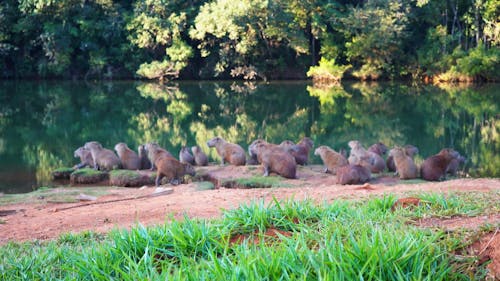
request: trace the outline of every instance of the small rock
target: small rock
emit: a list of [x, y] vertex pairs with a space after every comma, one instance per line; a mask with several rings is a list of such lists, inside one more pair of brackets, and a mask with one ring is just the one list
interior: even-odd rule
[[96, 201], [97, 199], [97, 197], [88, 195], [81, 193], [80, 193], [77, 198], [77, 200], [82, 201]]
[[156, 196], [165, 195], [173, 193], [173, 188], [167, 187], [157, 187], [153, 192], [151, 195], [152, 196]]

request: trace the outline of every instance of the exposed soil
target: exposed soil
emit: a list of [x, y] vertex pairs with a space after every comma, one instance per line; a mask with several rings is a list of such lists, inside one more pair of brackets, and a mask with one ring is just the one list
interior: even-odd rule
[[[218, 218], [224, 209], [232, 209], [244, 204], [259, 200], [271, 202], [273, 198], [302, 200], [311, 199], [317, 202], [330, 202], [336, 199], [356, 199], [374, 195], [389, 193], [402, 197], [413, 191], [437, 192], [462, 191], [486, 192], [500, 190], [500, 179], [457, 179], [440, 182], [421, 182], [405, 183], [388, 176], [380, 177], [364, 185], [335, 185], [335, 176], [321, 173], [322, 167], [318, 166], [301, 167], [298, 171], [298, 179], [285, 179], [279, 182], [280, 187], [262, 188], [225, 188], [223, 183], [236, 182], [235, 179], [258, 175], [263, 171], [258, 167], [214, 166], [200, 169], [201, 178], [212, 181], [217, 188], [210, 190], [200, 190], [198, 181], [173, 187], [173, 193], [159, 196], [150, 196], [156, 188], [152, 187], [138, 189], [122, 188], [112, 189], [110, 193], [92, 202], [66, 203], [23, 203], [0, 206], [0, 245], [12, 241], [24, 241], [36, 239], [53, 239], [64, 233], [72, 232], [76, 233], [87, 230], [103, 233], [115, 228], [129, 228], [137, 224], [150, 225], [160, 224], [172, 218], [181, 219], [185, 216], [199, 218]], [[488, 223], [498, 224], [500, 220], [500, 213], [485, 217], [469, 218], [456, 217], [448, 220], [420, 221], [421, 226], [449, 228], [460, 227], [475, 228]], [[493, 253], [491, 267], [499, 272], [499, 239], [497, 234], [485, 252]], [[238, 185], [228, 185], [233, 187]]]
[[488, 234], [482, 237], [468, 248], [468, 252], [473, 255], [478, 257], [478, 264], [480, 265], [486, 262], [491, 261], [487, 266], [488, 271], [487, 276], [489, 279], [486, 280], [500, 280], [500, 231], [498, 227], [494, 232]]

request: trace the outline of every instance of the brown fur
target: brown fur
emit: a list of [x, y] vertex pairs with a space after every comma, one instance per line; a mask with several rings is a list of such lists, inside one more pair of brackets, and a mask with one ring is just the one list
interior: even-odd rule
[[439, 153], [428, 158], [424, 161], [421, 167], [421, 175], [424, 180], [433, 181], [437, 181], [443, 179], [445, 179], [446, 173], [448, 166], [453, 159], [458, 158], [459, 153], [450, 148], [444, 148]]
[[74, 151], [74, 157], [80, 159], [80, 163], [74, 167], [77, 169], [83, 168], [87, 166], [88, 166], [91, 168], [95, 167], [94, 166], [94, 163], [91, 152], [83, 147], [79, 147], [78, 149]]
[[157, 176], [155, 181], [155, 185], [159, 186], [162, 178], [166, 177], [170, 183], [175, 184], [180, 183], [184, 175], [188, 174], [194, 177], [195, 173], [194, 167], [187, 163], [182, 163], [176, 159], [172, 157], [167, 155], [161, 150], [156, 150], [154, 158], [155, 158], [155, 165], [157, 168]]
[[268, 176], [270, 172], [274, 172], [278, 174], [283, 177], [292, 179], [296, 178], [296, 165], [295, 158], [281, 147], [271, 144], [263, 142], [258, 143], [254, 144], [249, 147], [251, 155], [257, 155], [257, 158], [263, 167], [264, 169], [264, 176]]
[[192, 155], [187, 147], [183, 146], [180, 151], [179, 154], [179, 161], [184, 164], [187, 163], [191, 165], [194, 165], [195, 163], [195, 159], [193, 155]]
[[[418, 148], [412, 145], [407, 145], [404, 147], [405, 153], [405, 154], [414, 159], [415, 154], [418, 154], [419, 151]], [[396, 170], [396, 169], [393, 157], [389, 155], [386, 161], [386, 165], [388, 169], [388, 171], [395, 172]]]
[[226, 142], [223, 138], [219, 137], [215, 137], [207, 142], [208, 147], [215, 147], [218, 154], [221, 158], [221, 164], [224, 165], [226, 161], [230, 164], [238, 166], [239, 165], [245, 165], [246, 161], [246, 157], [245, 152], [243, 148], [237, 144]]
[[124, 143], [117, 143], [114, 148], [119, 157], [122, 164], [122, 168], [128, 170], [140, 170], [141, 166], [141, 161], [138, 155], [132, 150]]
[[359, 165], [354, 165], [350, 164], [337, 168], [337, 175], [336, 173], [337, 180], [337, 184], [345, 185], [346, 184], [362, 184], [367, 182], [370, 180], [371, 176], [370, 170], [367, 167]]
[[448, 164], [447, 170], [446, 172], [452, 176], [457, 176], [457, 172], [460, 166], [465, 163], [466, 159], [466, 158], [461, 155], [458, 155], [458, 157], [451, 160], [449, 166]]
[[354, 140], [347, 143], [351, 149], [351, 153], [348, 159], [349, 164], [357, 165], [361, 165], [367, 167], [373, 173], [379, 173], [385, 171], [385, 161], [381, 156], [376, 153], [368, 151], [364, 149], [359, 141]]
[[[247, 161], [247, 165], [256, 165], [261, 164], [260, 160], [258, 158], [257, 154], [255, 154], [255, 147], [260, 144], [264, 144], [269, 147], [278, 147], [282, 148], [281, 145], [279, 146], [275, 144], [271, 143], [268, 142], [263, 139], [256, 139], [249, 145], [248, 150], [250, 157]], [[294, 145], [296, 145], [292, 143], [294, 142], [291, 143]]]
[[[168, 156], [173, 158], [172, 154], [166, 150], [160, 147], [157, 143], [152, 142], [145, 144], [145, 148], [147, 152], [148, 159], [150, 160], [151, 166], [150, 170], [152, 171], [157, 168], [156, 167], [154, 163], [156, 162], [156, 158], [161, 155]], [[161, 152], [162, 153], [157, 153], [157, 152]]]
[[419, 206], [421, 201], [419, 198], [409, 197], [405, 198], [401, 198], [394, 202], [393, 206], [391, 207], [391, 211], [395, 211], [397, 207], [402, 208], [406, 208], [412, 206]]
[[192, 146], [191, 149], [194, 157], [195, 163], [198, 166], [207, 166], [208, 164], [208, 158], [207, 156], [199, 146]]
[[382, 156], [386, 154], [388, 150], [387, 146], [386, 146], [381, 142], [379, 142], [372, 145], [368, 148], [368, 151], [371, 152], [378, 154], [380, 156]]
[[333, 174], [336, 174], [337, 167], [338, 168], [342, 166], [348, 165], [348, 162], [346, 158], [339, 153], [327, 146], [321, 146], [315, 149], [314, 155], [319, 155], [323, 162], [325, 166], [325, 168], [324, 173], [329, 172]]
[[413, 179], [418, 177], [418, 170], [413, 160], [410, 156], [406, 155], [405, 149], [400, 147], [396, 147], [390, 150], [389, 155], [393, 157], [397, 173], [399, 174], [400, 179]]
[[148, 158], [147, 152], [145, 148], [145, 145], [139, 145], [138, 148], [138, 155], [141, 161], [141, 170], [151, 169], [151, 163], [149, 159]]
[[311, 149], [312, 149], [314, 145], [313, 141], [309, 138], [308, 137], [304, 137], [301, 141], [296, 144], [295, 145], [292, 141], [286, 140], [281, 143], [280, 142], [280, 146], [286, 149], [289, 153], [293, 155], [295, 159], [297, 164], [302, 165], [307, 165], [309, 158], [309, 153]]
[[90, 141], [92, 142], [87, 142], [84, 146], [84, 148], [90, 150], [94, 163], [94, 169], [99, 170], [108, 170], [119, 169], [121, 165], [120, 160], [116, 154], [111, 150], [103, 148], [101, 144], [95, 141]]

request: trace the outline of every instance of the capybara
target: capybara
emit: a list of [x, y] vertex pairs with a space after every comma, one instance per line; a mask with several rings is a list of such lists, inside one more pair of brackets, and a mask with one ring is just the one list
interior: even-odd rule
[[143, 170], [150, 169], [152, 166], [150, 160], [148, 159], [147, 150], [145, 149], [145, 145], [139, 145], [138, 148], [138, 155], [141, 161], [141, 170]]
[[370, 180], [371, 176], [370, 170], [366, 167], [361, 165], [355, 165], [350, 164], [337, 168], [336, 172], [337, 184], [345, 185], [346, 184], [362, 184], [367, 182]]
[[280, 142], [280, 146], [286, 149], [289, 153], [293, 155], [295, 159], [297, 164], [302, 165], [307, 165], [309, 158], [309, 153], [311, 149], [312, 149], [314, 145], [313, 141], [309, 138], [305, 137], [300, 140], [301, 141], [296, 144], [295, 145], [292, 141], [286, 140], [281, 143]]
[[381, 142], [379, 142], [372, 145], [368, 148], [368, 151], [373, 152], [379, 155], [380, 156], [382, 156], [386, 154], [388, 150], [387, 146]]
[[249, 147], [251, 155], [257, 155], [257, 158], [263, 167], [264, 169], [264, 176], [268, 176], [270, 172], [274, 172], [278, 174], [283, 177], [292, 179], [296, 178], [296, 165], [295, 158], [283, 148], [275, 145], [263, 142], [259, 142], [254, 144]]
[[417, 167], [414, 162], [413, 158], [407, 155], [404, 148], [396, 147], [390, 150], [389, 155], [393, 157], [397, 173], [399, 174], [400, 179], [413, 179], [418, 177], [418, 171]]
[[161, 150], [156, 150], [154, 158], [155, 158], [155, 165], [157, 168], [157, 174], [155, 182], [155, 186], [159, 186], [162, 178], [166, 177], [171, 184], [179, 184], [184, 176], [184, 175], [188, 174], [194, 177], [195, 173], [195, 170], [192, 165], [186, 163], [182, 163], [176, 159], [172, 157], [167, 155]]
[[323, 162], [325, 166], [325, 170], [324, 171], [325, 173], [329, 172], [333, 174], [337, 174], [336, 173], [337, 168], [343, 166], [348, 165], [348, 162], [346, 158], [339, 153], [327, 146], [321, 146], [315, 149], [314, 155], [319, 155]]
[[194, 157], [195, 163], [198, 166], [207, 166], [208, 164], [208, 158], [207, 156], [199, 146], [192, 146], [191, 149]]
[[460, 166], [465, 163], [466, 159], [466, 158], [461, 155], [458, 155], [458, 157], [451, 160], [449, 166], [448, 164], [447, 173], [450, 174], [452, 176], [457, 176], [457, 172]]
[[365, 150], [359, 141], [353, 140], [348, 143], [348, 145], [351, 149], [350, 155], [348, 159], [349, 164], [357, 165], [356, 164], [365, 166], [370, 169], [371, 172], [375, 173], [379, 173], [384, 171], [385, 167], [385, 161], [381, 156], [376, 153]]
[[[163, 155], [168, 156], [173, 158], [172, 154], [166, 150], [160, 147], [157, 143], [153, 142], [148, 142], [145, 146], [148, 158], [150, 161], [151, 165], [150, 170], [153, 171], [156, 167], [155, 165], [156, 155]], [[157, 151], [162, 152], [158, 154]]]
[[[287, 150], [280, 145], [281, 146], [275, 145], [277, 144], [270, 143], [263, 139], [256, 139], [249, 145], [248, 150], [250, 158], [247, 161], [247, 165], [254, 165], [261, 164], [260, 161], [255, 153], [255, 146], [259, 145], [260, 144], [266, 144], [268, 148], [269, 147], [279, 147], [288, 152]], [[295, 145], [293, 142], [291, 143], [294, 145]]]
[[116, 154], [111, 150], [103, 148], [101, 144], [95, 141], [85, 143], [84, 148], [90, 150], [93, 159], [94, 165], [94, 169], [99, 170], [108, 170], [119, 169], [121, 165], [120, 160]]
[[[405, 154], [413, 159], [414, 159], [415, 154], [418, 154], [419, 151], [418, 148], [412, 145], [406, 145], [404, 146]], [[386, 165], [388, 169], [388, 171], [395, 172], [396, 172], [396, 168], [394, 162], [393, 157], [389, 155], [386, 161]]]
[[215, 147], [218, 154], [221, 158], [221, 164], [223, 165], [227, 162], [230, 164], [238, 166], [239, 165], [245, 165], [246, 159], [245, 151], [242, 147], [237, 144], [226, 142], [223, 138], [219, 137], [215, 137], [207, 142], [208, 147]]
[[94, 166], [94, 164], [91, 152], [83, 147], [80, 147], [74, 151], [74, 157], [80, 159], [80, 163], [76, 165], [75, 164], [75, 169], [79, 169], [83, 168], [87, 166], [91, 168], [95, 167]]
[[119, 157], [122, 164], [122, 168], [128, 170], [140, 170], [141, 168], [141, 161], [138, 155], [132, 150], [125, 144], [125, 143], [121, 142], [117, 144], [116, 144], [114, 148]]
[[182, 163], [187, 163], [191, 165], [194, 165], [195, 163], [195, 159], [193, 155], [192, 155], [187, 147], [183, 146], [180, 151], [179, 154], [179, 161]]
[[448, 166], [453, 159], [458, 158], [459, 153], [454, 150], [450, 148], [444, 148], [439, 153], [428, 158], [424, 161], [421, 167], [421, 176], [424, 180], [431, 181], [437, 181], [443, 179], [445, 179]]

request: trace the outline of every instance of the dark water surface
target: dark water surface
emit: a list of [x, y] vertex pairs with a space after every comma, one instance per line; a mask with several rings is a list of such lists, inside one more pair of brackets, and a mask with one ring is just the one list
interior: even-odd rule
[[[219, 135], [246, 148], [251, 141], [259, 137], [275, 143], [287, 139], [296, 141], [305, 136], [310, 136], [315, 142], [315, 146], [328, 145], [335, 149], [346, 148], [348, 140], [357, 139], [366, 147], [381, 140], [388, 146], [410, 144], [416, 145], [420, 150], [419, 160], [436, 153], [443, 147], [453, 147], [468, 158], [465, 170], [471, 176], [500, 176], [500, 84], [490, 84], [479, 86], [419, 86], [396, 83], [378, 84], [349, 83], [329, 88], [313, 88], [309, 82], [275, 82], [267, 84], [251, 84], [228, 82], [184, 82], [168, 85], [134, 82], [109, 82], [103, 83], [2, 81], [0, 85], [0, 192], [9, 193], [29, 192], [41, 186], [50, 186], [50, 172], [58, 167], [75, 165], [78, 161], [73, 156], [73, 151], [87, 141], [96, 140], [111, 149], [117, 142], [125, 142], [135, 150], [139, 144], [154, 140], [178, 156], [180, 146], [200, 144], [207, 153], [206, 141], [214, 136]], [[214, 150], [209, 152], [212, 160], [216, 159]], [[320, 163], [320, 159], [311, 155], [314, 163]]]

